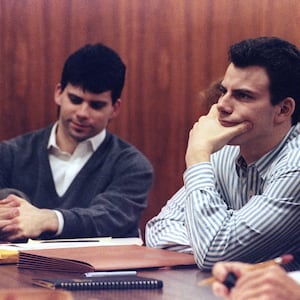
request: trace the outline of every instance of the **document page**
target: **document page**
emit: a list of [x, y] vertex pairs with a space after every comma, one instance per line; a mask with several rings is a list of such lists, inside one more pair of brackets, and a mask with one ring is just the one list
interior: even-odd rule
[[300, 284], [300, 271], [292, 271], [294, 272], [290, 272], [288, 273], [290, 277], [294, 279], [294, 280]]
[[85, 247], [102, 246], [106, 246], [129, 245], [137, 245], [142, 246], [144, 241], [140, 238], [130, 237], [132, 238], [120, 238], [102, 237], [97, 238], [90, 238], [68, 239], [44, 240], [33, 240], [29, 239], [27, 243], [10, 243], [0, 244], [0, 250], [27, 250], [46, 249], [69, 248]]

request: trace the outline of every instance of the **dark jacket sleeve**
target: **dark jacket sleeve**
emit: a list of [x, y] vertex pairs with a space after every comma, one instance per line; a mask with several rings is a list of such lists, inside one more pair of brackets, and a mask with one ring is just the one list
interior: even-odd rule
[[[103, 236], [120, 237], [138, 236], [139, 225], [141, 214], [147, 206], [147, 202], [148, 194], [152, 184], [153, 174], [152, 166], [142, 154], [136, 151], [124, 151], [111, 166], [112, 170], [101, 171], [107, 173], [111, 172], [112, 175], [106, 188], [94, 196], [88, 207], [84, 208], [76, 207], [65, 210], [59, 209], [63, 215], [64, 219], [64, 226], [61, 235], [62, 238]], [[78, 197], [84, 197], [84, 194], [79, 194]]]

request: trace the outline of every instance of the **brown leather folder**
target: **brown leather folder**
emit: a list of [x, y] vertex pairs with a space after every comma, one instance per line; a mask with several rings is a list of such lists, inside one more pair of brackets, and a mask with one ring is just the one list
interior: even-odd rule
[[111, 270], [126, 270], [167, 267], [184, 266], [190, 266], [195, 265], [194, 255], [175, 252], [167, 250], [151, 248], [143, 246], [133, 245], [122, 245], [118, 246], [96, 246], [88, 247], [68, 248], [33, 250], [20, 250], [19, 257], [18, 268], [65, 272], [82, 273], [88, 272]]

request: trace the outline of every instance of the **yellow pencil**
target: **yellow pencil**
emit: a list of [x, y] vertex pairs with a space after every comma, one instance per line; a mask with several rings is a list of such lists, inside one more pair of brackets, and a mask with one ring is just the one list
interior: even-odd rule
[[20, 253], [16, 250], [12, 250], [0, 249], [0, 264], [1, 264], [17, 263], [18, 261], [18, 253]]

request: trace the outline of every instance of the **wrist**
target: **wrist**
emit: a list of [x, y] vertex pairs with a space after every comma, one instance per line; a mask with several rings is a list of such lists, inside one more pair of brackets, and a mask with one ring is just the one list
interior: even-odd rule
[[41, 209], [43, 223], [42, 228], [42, 233], [47, 232], [56, 233], [58, 229], [58, 219], [56, 214], [55, 211], [47, 209]]
[[200, 150], [202, 151], [197, 151], [197, 152], [192, 154], [187, 151], [185, 159], [187, 168], [193, 165], [204, 162], [210, 162], [210, 158], [211, 154], [209, 151], [205, 150]]

